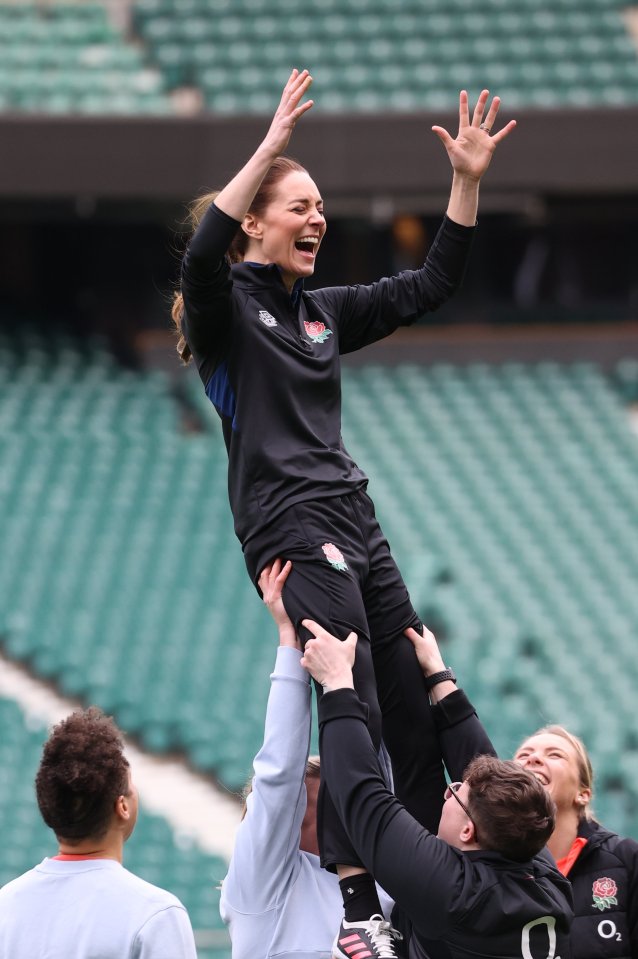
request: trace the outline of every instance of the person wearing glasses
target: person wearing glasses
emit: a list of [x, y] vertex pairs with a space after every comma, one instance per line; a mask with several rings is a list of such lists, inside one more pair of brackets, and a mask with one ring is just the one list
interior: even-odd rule
[[[551, 724], [535, 731], [523, 741], [514, 754], [514, 760], [536, 776], [556, 805], [555, 827], [546, 844], [560, 872], [570, 880], [574, 901], [574, 919], [571, 930], [571, 954], [576, 959], [628, 959], [638, 956], [638, 841], [619, 835], [596, 821], [591, 807], [594, 777], [591, 762], [583, 741], [561, 725]], [[486, 733], [465, 693], [449, 680], [431, 689], [432, 712], [446, 768], [452, 777], [459, 777], [475, 755], [494, 751]], [[426, 681], [445, 668], [435, 638], [427, 629], [422, 635], [409, 629], [406, 634], [415, 647]]]
[[[395, 902], [396, 923], [408, 937], [409, 959], [459, 959], [474, 955], [511, 959], [566, 959], [570, 954], [570, 928], [573, 915], [570, 885], [544, 848], [555, 827], [555, 804], [539, 779], [517, 762], [500, 760], [492, 755], [476, 756], [465, 771], [463, 779], [446, 786], [437, 835], [424, 828], [392, 793], [379, 774], [375, 750], [366, 727], [366, 709], [353, 688], [352, 669], [357, 639], [353, 632], [343, 643], [311, 619], [303, 622], [313, 637], [307, 641], [301, 662], [324, 690], [318, 706], [322, 775], [348, 835], [361, 860]], [[441, 662], [435, 672], [425, 674], [432, 703], [438, 703], [455, 688], [453, 675]], [[334, 959], [349, 959], [357, 945], [357, 931], [343, 922], [333, 950]]]

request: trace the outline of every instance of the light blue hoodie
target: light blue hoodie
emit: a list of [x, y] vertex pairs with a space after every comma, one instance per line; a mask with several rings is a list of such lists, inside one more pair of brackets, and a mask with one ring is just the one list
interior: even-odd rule
[[[343, 905], [336, 875], [321, 868], [318, 856], [299, 849], [301, 827], [306, 809], [305, 769], [309, 750], [311, 722], [311, 692], [309, 675], [300, 664], [301, 653], [292, 647], [279, 647], [267, 707], [264, 742], [254, 761], [254, 776], [245, 816], [238, 829], [232, 860], [222, 886], [220, 910], [231, 936], [233, 959], [328, 959], [343, 915]], [[379, 889], [382, 908], [388, 919], [394, 903]]]

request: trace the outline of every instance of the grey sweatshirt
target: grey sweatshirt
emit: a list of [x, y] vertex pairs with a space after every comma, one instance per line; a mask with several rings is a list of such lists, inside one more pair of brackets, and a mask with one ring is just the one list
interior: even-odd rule
[[75, 862], [45, 859], [42, 863], [0, 889], [0, 959], [153, 959], [196, 959], [196, 950], [190, 920], [184, 907], [174, 895], [139, 878], [115, 861], [107, 859], [89, 859]]

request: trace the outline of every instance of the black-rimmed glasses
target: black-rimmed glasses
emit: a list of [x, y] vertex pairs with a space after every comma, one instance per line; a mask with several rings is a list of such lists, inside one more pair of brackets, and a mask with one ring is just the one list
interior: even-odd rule
[[462, 782], [452, 782], [446, 786], [444, 793], [444, 800], [448, 800], [452, 796], [463, 810], [474, 827], [474, 838], [477, 843], [478, 841], [478, 831], [474, 820], [467, 805], [461, 800], [457, 793], [463, 784]]

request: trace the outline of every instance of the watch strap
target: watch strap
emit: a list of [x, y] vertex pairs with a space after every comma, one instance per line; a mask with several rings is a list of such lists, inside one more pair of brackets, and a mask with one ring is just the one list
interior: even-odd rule
[[452, 669], [446, 666], [446, 669], [425, 677], [425, 682], [427, 690], [429, 690], [436, 685], [445, 681], [451, 681], [456, 683], [456, 677]]

